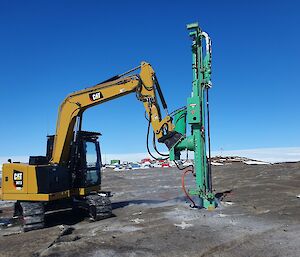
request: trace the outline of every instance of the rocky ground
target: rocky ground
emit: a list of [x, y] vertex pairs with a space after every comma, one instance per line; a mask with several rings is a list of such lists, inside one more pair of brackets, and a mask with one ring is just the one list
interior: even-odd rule
[[[12, 213], [11, 203], [2, 204], [0, 214], [0, 223], [4, 224], [0, 230], [0, 256], [138, 256], [234, 256], [238, 257], [249, 256], [300, 256], [300, 198], [296, 197], [300, 194], [300, 163], [288, 163], [269, 165], [248, 165], [236, 163], [222, 166], [213, 167], [213, 183], [215, 191], [221, 200], [218, 208], [214, 211], [209, 211], [189, 208], [189, 204], [185, 200], [180, 185], [180, 171], [172, 168], [129, 171], [118, 172], [108, 171], [104, 172], [103, 183], [105, 189], [113, 191], [114, 196], [112, 197], [114, 217], [104, 220], [92, 223], [81, 215], [76, 216], [69, 210], [63, 212], [47, 214], [47, 228], [41, 230], [21, 233], [18, 224], [11, 224], [8, 218]], [[190, 177], [187, 184], [191, 185], [193, 181]]]

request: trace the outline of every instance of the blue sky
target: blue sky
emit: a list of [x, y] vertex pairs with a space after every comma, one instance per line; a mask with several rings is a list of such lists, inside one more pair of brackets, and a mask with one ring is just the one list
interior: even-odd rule
[[[19, 155], [36, 155], [45, 153], [46, 135], [54, 133], [55, 129], [58, 107], [61, 102], [68, 93], [93, 85], [114, 75], [135, 67], [143, 60], [150, 62], [154, 67], [165, 95], [170, 110], [184, 105], [191, 91], [191, 62], [190, 41], [185, 27], [187, 23], [198, 21], [202, 28], [210, 34], [213, 42], [213, 87], [210, 92], [212, 147], [215, 151], [221, 149], [227, 150], [272, 147], [293, 147], [300, 146], [299, 94], [300, 38], [299, 30], [300, 20], [300, 2], [296, 1], [125, 1], [8, 1], [1, 0], [0, 5], [0, 28], [1, 33], [0, 48], [0, 79], [1, 95], [0, 156]], [[84, 117], [84, 129], [102, 132], [102, 150], [106, 153], [146, 152], [145, 139], [147, 124], [144, 118], [144, 107], [136, 100], [134, 94], [87, 110]]]

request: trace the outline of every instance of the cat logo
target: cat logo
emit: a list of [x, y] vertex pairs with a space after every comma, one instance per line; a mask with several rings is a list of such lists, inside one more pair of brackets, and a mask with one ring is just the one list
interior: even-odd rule
[[100, 92], [95, 92], [97, 93], [93, 93], [89, 94], [90, 99], [91, 101], [95, 101], [100, 99], [103, 98], [103, 94]]
[[14, 185], [17, 191], [18, 190], [22, 190], [23, 186], [23, 172], [18, 171], [14, 170], [13, 175], [13, 179]]

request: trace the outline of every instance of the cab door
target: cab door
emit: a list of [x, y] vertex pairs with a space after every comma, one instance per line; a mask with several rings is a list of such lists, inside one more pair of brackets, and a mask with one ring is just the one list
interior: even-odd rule
[[101, 183], [101, 170], [102, 164], [100, 151], [99, 142], [96, 140], [84, 140], [83, 143], [84, 160], [85, 160], [84, 164], [85, 168], [85, 186], [91, 186], [100, 185]]

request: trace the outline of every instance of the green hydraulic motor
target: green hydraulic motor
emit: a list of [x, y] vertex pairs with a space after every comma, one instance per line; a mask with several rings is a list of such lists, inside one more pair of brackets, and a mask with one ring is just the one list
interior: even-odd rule
[[[179, 160], [181, 151], [186, 150], [194, 152], [194, 165], [193, 172], [196, 178], [196, 188], [190, 190], [189, 195], [199, 196], [199, 202], [198, 207], [210, 210], [215, 208], [216, 206], [215, 196], [212, 191], [212, 185], [210, 147], [209, 116], [208, 91], [211, 87], [211, 62], [212, 58], [211, 49], [211, 40], [207, 33], [201, 30], [197, 23], [187, 24], [187, 28], [192, 41], [192, 70], [193, 76], [191, 97], [187, 98], [187, 107], [177, 111], [174, 117], [175, 130], [183, 135], [182, 139], [170, 150], [170, 160]], [[186, 129], [186, 125], [189, 124], [191, 129], [191, 134], [187, 136]]]

